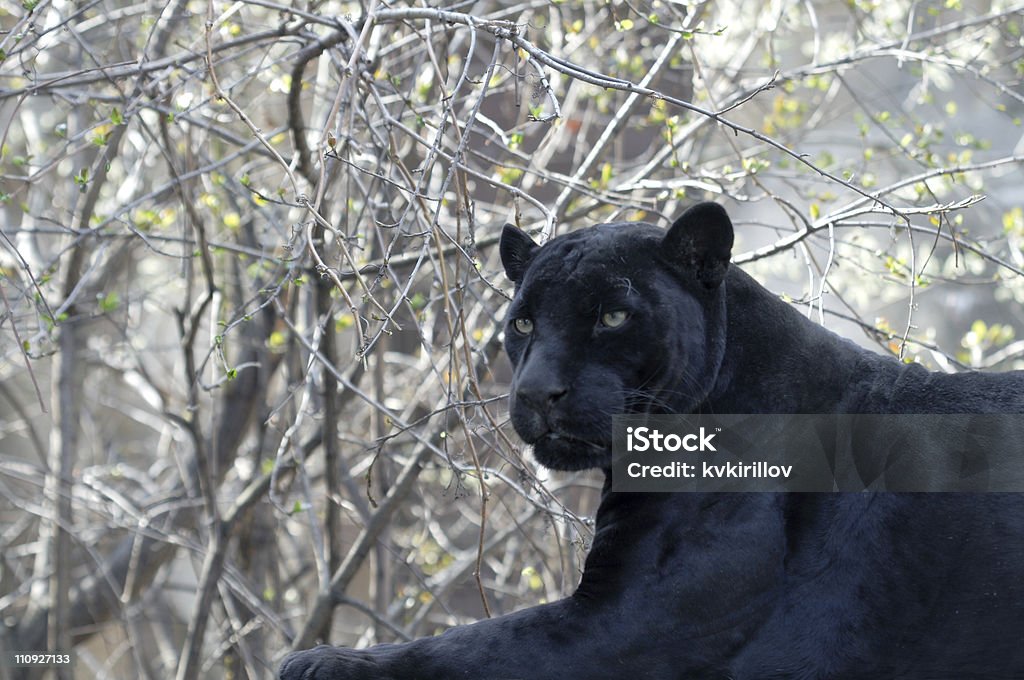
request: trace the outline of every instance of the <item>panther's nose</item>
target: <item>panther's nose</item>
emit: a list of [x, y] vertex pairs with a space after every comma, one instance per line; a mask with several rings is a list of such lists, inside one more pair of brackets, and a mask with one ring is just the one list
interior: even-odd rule
[[539, 413], [546, 413], [550, 411], [554, 404], [567, 394], [568, 389], [559, 383], [551, 383], [547, 384], [520, 384], [517, 388], [515, 393], [516, 399]]

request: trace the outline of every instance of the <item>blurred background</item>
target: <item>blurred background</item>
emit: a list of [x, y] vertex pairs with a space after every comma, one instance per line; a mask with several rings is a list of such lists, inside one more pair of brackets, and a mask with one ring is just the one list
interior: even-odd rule
[[[737, 224], [736, 262], [813, 319], [873, 349], [944, 371], [1024, 368], [1024, 250], [1024, 24], [1022, 3], [961, 0], [773, 0], [764, 3], [621, 0], [490, 2], [200, 0], [0, 0], [0, 626], [1, 678], [268, 678], [285, 652], [324, 641], [357, 646], [408, 639], [571, 594], [589, 544], [601, 475], [562, 475], [540, 469], [506, 422], [508, 364], [500, 349], [504, 308], [511, 293], [495, 248], [502, 224], [514, 222], [541, 240], [598, 222], [639, 219], [664, 226], [695, 200], [721, 201]], [[68, 666], [18, 668], [10, 653], [47, 650], [75, 655]]]

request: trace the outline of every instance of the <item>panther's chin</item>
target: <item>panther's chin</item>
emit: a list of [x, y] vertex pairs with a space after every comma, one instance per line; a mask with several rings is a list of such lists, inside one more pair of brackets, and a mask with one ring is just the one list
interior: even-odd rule
[[548, 432], [533, 442], [534, 456], [542, 465], [550, 469], [564, 471], [577, 471], [589, 469], [610, 467], [612, 456], [610, 443], [594, 442], [558, 433]]

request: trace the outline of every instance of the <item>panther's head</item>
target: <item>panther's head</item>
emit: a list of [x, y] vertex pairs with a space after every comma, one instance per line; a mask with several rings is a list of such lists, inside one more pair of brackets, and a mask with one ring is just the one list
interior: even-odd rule
[[724, 285], [734, 233], [726, 211], [715, 203], [701, 203], [689, 209], [667, 231], [646, 223], [602, 224], [558, 237], [541, 247], [519, 228], [506, 224], [499, 249], [506, 274], [517, 286], [507, 317], [504, 345], [514, 367], [510, 399], [511, 420], [517, 433], [532, 446], [539, 462], [552, 469], [573, 470], [611, 466], [611, 417], [617, 413], [689, 413], [705, 399], [715, 383], [725, 348], [725, 306]]

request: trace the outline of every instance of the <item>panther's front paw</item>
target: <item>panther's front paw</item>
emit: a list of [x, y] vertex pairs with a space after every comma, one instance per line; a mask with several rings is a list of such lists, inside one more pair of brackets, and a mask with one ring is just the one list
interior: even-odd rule
[[291, 653], [283, 660], [278, 674], [279, 680], [390, 680], [371, 656], [364, 651], [326, 645], [321, 645], [315, 648]]

